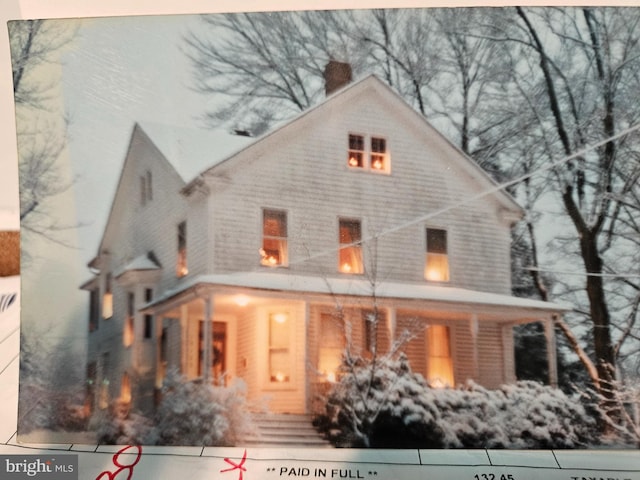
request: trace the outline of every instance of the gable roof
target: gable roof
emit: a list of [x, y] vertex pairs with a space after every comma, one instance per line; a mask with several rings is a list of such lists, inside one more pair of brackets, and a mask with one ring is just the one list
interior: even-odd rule
[[138, 122], [139, 126], [173, 167], [186, 184], [203, 171], [230, 157], [251, 143], [255, 141], [255, 138], [234, 134], [228, 131], [220, 129], [207, 129], [193, 128], [148, 121]]
[[255, 148], [260, 149], [265, 142], [273, 141], [278, 142], [278, 138], [286, 135], [288, 131], [302, 123], [312, 123], [325, 111], [340, 103], [347, 102], [368, 89], [372, 89], [397, 107], [398, 111], [402, 113], [418, 127], [427, 131], [438, 140], [439, 146], [444, 149], [449, 149], [457, 154], [452, 156], [457, 160], [458, 166], [482, 186], [484, 191], [495, 196], [505, 208], [522, 214], [523, 210], [511, 195], [503, 189], [499, 188], [499, 184], [468, 155], [455, 145], [438, 130], [422, 115], [413, 108], [396, 92], [373, 73], [363, 78], [346, 86], [330, 95], [318, 104], [302, 112], [290, 120], [259, 137], [233, 153], [211, 164], [196, 177], [192, 177], [185, 187], [183, 191], [187, 192], [202, 181], [202, 177], [215, 172], [215, 170], [239, 159], [241, 153]]

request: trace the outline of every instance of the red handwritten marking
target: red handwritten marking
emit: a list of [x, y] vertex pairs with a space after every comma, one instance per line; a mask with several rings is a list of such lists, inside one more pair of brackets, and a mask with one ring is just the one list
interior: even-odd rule
[[220, 470], [221, 473], [230, 471], [239, 470], [239, 480], [243, 480], [243, 472], [246, 472], [246, 468], [244, 466], [247, 456], [247, 452], [245, 449], [243, 456], [241, 460], [238, 464], [228, 458], [224, 458], [225, 462], [233, 466], [230, 468]]
[[[115, 467], [119, 467], [112, 472], [106, 470], [100, 473], [95, 480], [115, 480], [117, 475], [126, 470], [128, 470], [128, 475], [125, 480], [131, 480], [133, 475], [133, 470], [141, 458], [142, 450], [141, 446], [126, 446], [121, 449], [113, 456], [112, 461]], [[120, 460], [120, 455], [127, 451], [127, 450], [131, 448], [137, 449], [137, 453], [134, 461], [129, 464], [123, 464]]]

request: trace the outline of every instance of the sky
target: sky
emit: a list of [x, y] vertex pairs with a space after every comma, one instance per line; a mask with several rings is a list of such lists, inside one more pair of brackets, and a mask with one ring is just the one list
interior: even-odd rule
[[199, 21], [196, 16], [175, 15], [81, 20], [74, 43], [63, 56], [62, 97], [70, 121], [68, 154], [73, 174], [78, 221], [82, 227], [78, 230], [79, 242], [86, 262], [95, 255], [113, 197], [134, 123], [147, 120], [181, 126], [198, 126], [197, 117], [203, 113], [203, 97], [190, 88], [190, 64], [181, 49], [183, 36], [190, 30], [198, 27]]

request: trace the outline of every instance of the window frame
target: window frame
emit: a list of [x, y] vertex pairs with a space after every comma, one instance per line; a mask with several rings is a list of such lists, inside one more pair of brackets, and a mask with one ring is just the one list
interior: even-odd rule
[[[289, 248], [288, 233], [289, 215], [287, 210], [272, 208], [262, 208], [261, 223], [260, 247], [259, 251], [260, 255], [260, 265], [269, 268], [286, 268], [289, 264]], [[278, 221], [281, 222], [278, 226], [279, 235], [267, 233], [267, 224], [268, 216], [273, 218], [280, 217]], [[275, 248], [266, 248], [268, 243], [274, 242]]]
[[[429, 323], [425, 333], [426, 367], [426, 380], [433, 388], [455, 387], [455, 368], [454, 353], [452, 339], [452, 329], [450, 325], [438, 323]], [[448, 369], [449, 379], [444, 379], [436, 376], [432, 373], [438, 368], [433, 365], [437, 362], [439, 363], [443, 362], [447, 364], [444, 368]], [[432, 350], [442, 350], [443, 341], [441, 337], [437, 337], [434, 333], [436, 330], [444, 332], [446, 339], [446, 355], [441, 355], [432, 354]], [[437, 343], [438, 347], [434, 349], [430, 348]]]
[[[362, 221], [356, 218], [338, 217], [338, 272], [349, 275], [357, 275], [364, 274], [364, 252], [362, 246]], [[351, 241], [343, 241], [343, 227], [348, 228], [349, 224], [357, 225], [357, 229], [358, 239]], [[343, 256], [353, 257], [353, 263], [355, 263], [357, 268], [353, 269], [353, 265], [343, 260]], [[351, 269], [342, 267], [349, 264]], [[353, 234], [353, 231], [349, 231], [349, 234]]]
[[[266, 376], [267, 384], [272, 387], [276, 387], [289, 388], [295, 384], [295, 367], [294, 362], [295, 358], [294, 343], [294, 317], [290, 310], [284, 309], [282, 310], [274, 310], [266, 312], [267, 322], [266, 363]], [[277, 380], [272, 373], [272, 354], [284, 353], [288, 359], [285, 363], [289, 366], [288, 375], [282, 380]], [[272, 322], [280, 323], [274, 318], [279, 315], [284, 316], [287, 328], [286, 335], [286, 342], [282, 345], [272, 343]]]
[[105, 275], [104, 286], [104, 290], [102, 296], [101, 315], [104, 321], [113, 318], [113, 309], [113, 281], [111, 272], [107, 272]]
[[176, 275], [178, 278], [182, 278], [188, 275], [189, 269], [188, 271], [187, 240], [187, 221], [183, 220], [177, 224], [177, 238], [176, 261]]
[[124, 326], [123, 331], [123, 344], [126, 349], [132, 346], [135, 340], [135, 292], [131, 291], [127, 291], [126, 309], [126, 313]]
[[[432, 226], [427, 226], [424, 231], [425, 235], [424, 239], [425, 243], [424, 277], [426, 281], [437, 283], [449, 283], [451, 279], [450, 252], [449, 243], [449, 229]], [[444, 234], [444, 251], [438, 246], [432, 247], [429, 240], [430, 233], [441, 232]], [[430, 273], [430, 264], [436, 262], [441, 263], [440, 268], [444, 268], [440, 278], [436, 278], [437, 271], [433, 270], [434, 274]]]
[[[384, 174], [390, 174], [391, 170], [390, 165], [389, 140], [386, 136], [375, 134], [366, 134], [353, 132], [349, 132], [347, 136], [347, 169], [355, 171], [363, 171]], [[362, 149], [353, 148], [352, 138], [356, 138], [360, 139]], [[381, 168], [374, 167], [376, 160], [380, 160], [382, 164]], [[382, 150], [377, 146], [382, 144]]]

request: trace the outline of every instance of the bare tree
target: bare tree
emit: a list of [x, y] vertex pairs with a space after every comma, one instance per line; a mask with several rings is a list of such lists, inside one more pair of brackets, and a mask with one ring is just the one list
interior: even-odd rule
[[[511, 42], [521, 61], [515, 70], [520, 94], [528, 113], [538, 124], [530, 130], [529, 143], [534, 139], [538, 147], [532, 150], [540, 165], [566, 157], [567, 161], [555, 164], [546, 187], [555, 191], [574, 231], [564, 242], [584, 266], [583, 301], [578, 300], [578, 312], [591, 326], [590, 342], [587, 349], [566, 324], [558, 319], [557, 324], [566, 335], [588, 371], [595, 386], [602, 395], [612, 397], [617, 361], [615, 331], [623, 322], [622, 317], [612, 318], [616, 302], [607, 288], [607, 273], [614, 269], [620, 254], [638, 251], [630, 246], [631, 238], [621, 225], [633, 222], [629, 213], [638, 204], [637, 182], [628, 180], [638, 177], [637, 165], [627, 160], [636, 156], [637, 142], [621, 133], [639, 120], [640, 110], [629, 99], [629, 92], [639, 87], [640, 59], [636, 53], [640, 34], [637, 28], [640, 17], [636, 11], [620, 9], [533, 9], [515, 8], [513, 22], [507, 27], [496, 28], [494, 40]], [[548, 298], [547, 289], [536, 276], [536, 283], [543, 298]], [[626, 323], [633, 326], [637, 311]], [[586, 147], [600, 142], [600, 146], [593, 150]]]
[[58, 228], [47, 209], [47, 203], [53, 197], [67, 190], [71, 185], [61, 174], [57, 162], [65, 145], [66, 121], [54, 103], [55, 78], [49, 69], [59, 61], [57, 55], [71, 39], [74, 33], [67, 23], [44, 20], [9, 21], [9, 31], [12, 60], [13, 86], [16, 108], [17, 141], [19, 157], [20, 220], [22, 229], [53, 239], [51, 232]]
[[228, 123], [260, 133], [275, 122], [288, 118], [308, 108], [318, 100], [323, 90], [322, 73], [329, 58], [355, 60], [348, 55], [359, 50], [351, 47], [354, 40], [346, 34], [350, 13], [322, 11], [314, 12], [254, 14], [249, 13], [202, 16], [205, 31], [192, 33], [186, 37], [185, 52], [193, 62], [195, 87], [198, 91], [225, 99], [225, 103], [206, 112], [205, 121], [215, 124]]

